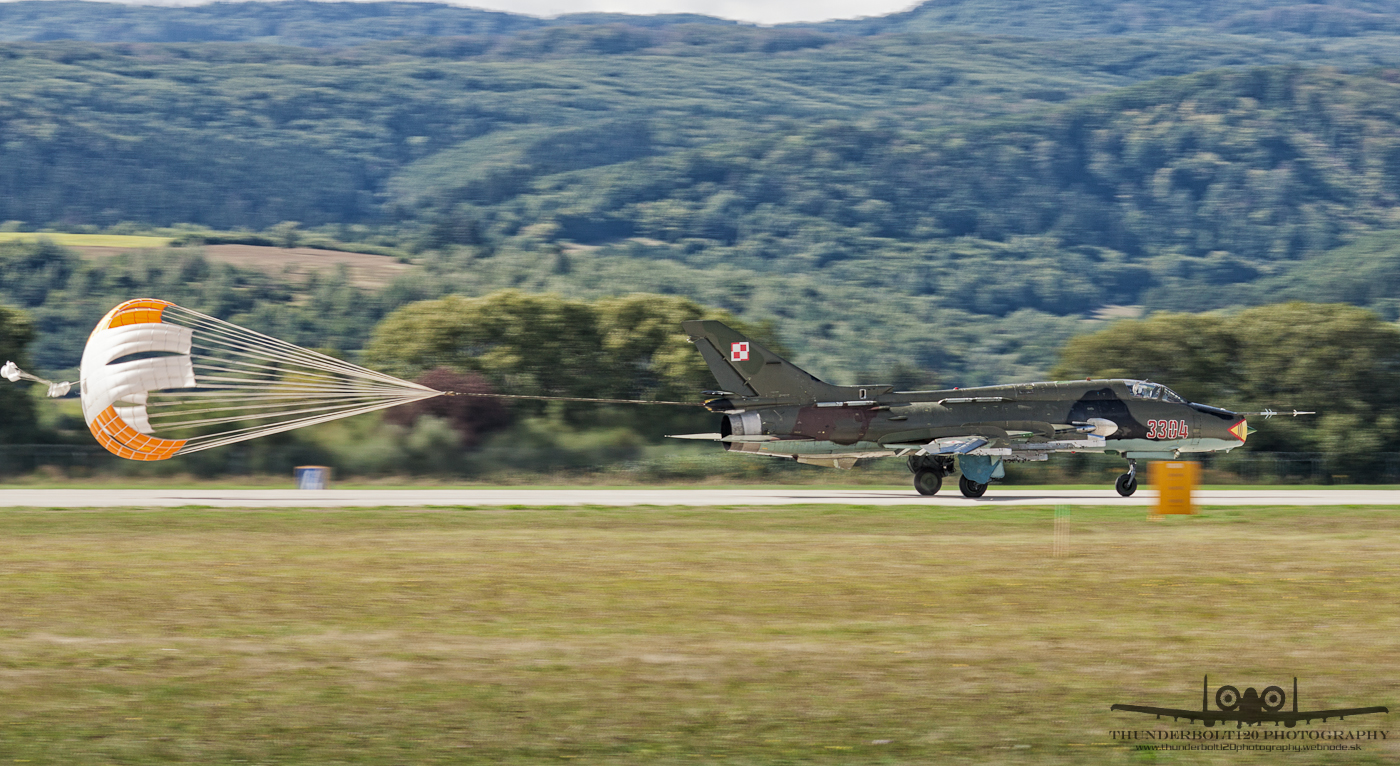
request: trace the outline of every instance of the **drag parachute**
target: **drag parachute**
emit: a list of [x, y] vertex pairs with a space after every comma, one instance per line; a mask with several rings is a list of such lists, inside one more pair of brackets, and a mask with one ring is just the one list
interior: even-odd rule
[[[695, 402], [440, 391], [360, 367], [161, 300], [141, 299], [124, 302], [104, 316], [90, 336], [80, 365], [80, 393], [84, 418], [97, 441], [114, 454], [131, 460], [154, 461], [439, 396], [593, 403], [696, 406]], [[12, 361], [0, 366], [0, 376], [14, 382], [28, 380], [47, 385], [50, 398], [68, 395], [72, 384], [52, 382], [20, 370]]]
[[125, 302], [106, 314], [91, 334], [81, 361], [80, 392], [84, 417], [93, 435], [107, 450], [126, 459], [146, 461], [159, 460], [441, 395], [439, 391], [372, 371], [161, 300], [142, 299]]

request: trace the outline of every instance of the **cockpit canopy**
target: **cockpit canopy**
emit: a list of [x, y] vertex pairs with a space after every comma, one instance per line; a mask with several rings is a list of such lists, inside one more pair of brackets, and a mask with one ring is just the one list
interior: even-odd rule
[[1130, 393], [1134, 398], [1165, 401], [1170, 403], [1183, 404], [1189, 403], [1185, 399], [1165, 386], [1145, 381], [1127, 381]]

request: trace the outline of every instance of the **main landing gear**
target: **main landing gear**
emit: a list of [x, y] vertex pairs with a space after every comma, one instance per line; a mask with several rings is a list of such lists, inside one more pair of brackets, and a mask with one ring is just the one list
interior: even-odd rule
[[920, 495], [929, 496], [935, 495], [940, 490], [942, 483], [942, 472], [938, 469], [918, 469], [914, 475], [914, 486]]
[[959, 478], [959, 488], [964, 497], [973, 498], [981, 497], [986, 492], [988, 485], [984, 483], [979, 483], [972, 481], [965, 476]]
[[1118, 477], [1115, 483], [1115, 489], [1121, 496], [1126, 497], [1133, 495], [1136, 491], [1138, 486], [1136, 473], [1137, 468], [1135, 459], [1129, 459], [1129, 472]]
[[939, 456], [911, 456], [908, 461], [909, 468], [914, 475], [914, 487], [919, 494], [925, 496], [935, 495], [941, 489], [943, 477], [949, 475], [953, 472], [953, 460], [947, 457]]
[[[925, 496], [935, 495], [941, 489], [943, 478], [954, 473], [953, 458], [942, 456], [911, 456], [908, 462], [910, 470], [914, 473], [914, 487], [919, 494]], [[959, 489], [966, 498], [977, 498], [985, 494], [988, 485], [975, 482], [962, 475], [958, 483]]]

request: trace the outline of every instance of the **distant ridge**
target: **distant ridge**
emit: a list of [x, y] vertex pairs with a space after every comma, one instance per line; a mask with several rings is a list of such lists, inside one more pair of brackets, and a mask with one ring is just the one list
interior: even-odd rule
[[1400, 4], [1383, 0], [1344, 0], [1303, 4], [1292, 0], [1223, 0], [1214, 3], [1197, 0], [1139, 0], [1135, 2], [1104, 0], [930, 0], [907, 11], [869, 19], [830, 21], [816, 26], [829, 33], [867, 35], [893, 33], [961, 31], [1040, 38], [1075, 38], [1121, 36], [1153, 36], [1191, 31], [1236, 34], [1264, 34], [1291, 33], [1307, 36], [1336, 37], [1400, 30]]
[[78, 0], [23, 0], [19, 2], [0, 2], [0, 42], [71, 40], [95, 42], [187, 43], [194, 42], [256, 42], [313, 47], [334, 47], [405, 38], [503, 36], [560, 26], [624, 25], [648, 30], [680, 25], [741, 26], [740, 22], [693, 14], [665, 14], [646, 16], [598, 13], [571, 14], [552, 19], [433, 3], [393, 2], [314, 2], [310, 0], [279, 0], [275, 2], [222, 2], [196, 6], [152, 6]]
[[[360, 349], [369, 312], [422, 297], [510, 288], [592, 298], [635, 291], [681, 294], [755, 320], [779, 319], [810, 357], [850, 380], [885, 378], [868, 360], [890, 359], [909, 388], [924, 386], [922, 369], [968, 385], [1044, 375], [1058, 346], [1104, 306], [1196, 312], [1292, 297], [1354, 301], [1395, 321], [1400, 309], [1400, 36], [1385, 31], [1394, 14], [1379, 5], [1295, 6], [1240, 0], [1223, 5], [1145, 0], [1130, 20], [1116, 4], [1072, 0], [1046, 8], [1005, 0], [944, 0], [880, 19], [773, 28], [688, 16], [583, 15], [549, 20], [430, 4], [280, 2], [158, 8], [65, 1], [0, 4], [0, 32], [24, 40], [0, 44], [5, 107], [0, 113], [0, 232], [144, 235], [294, 248], [325, 240], [390, 250], [422, 265], [370, 299], [347, 291], [355, 278], [323, 282], [303, 313], [318, 343]], [[211, 279], [207, 300], [229, 312], [251, 311], [276, 284], [174, 256], [126, 254], [85, 265], [52, 243], [0, 243], [0, 298], [33, 312], [44, 339], [34, 359], [53, 368], [72, 363], [103, 306], [78, 321], [60, 274], [85, 269], [75, 284], [171, 285]], [[303, 320], [267, 321], [296, 340]], [[1308, 34], [1355, 35], [1338, 43]]]
[[71, 40], [94, 42], [168, 43], [223, 42], [255, 42], [310, 47], [343, 47], [404, 38], [439, 37], [503, 38], [559, 27], [614, 26], [657, 31], [696, 25], [752, 29], [809, 30], [836, 36], [861, 36], [908, 33], [959, 32], [1047, 39], [1222, 35], [1345, 37], [1400, 32], [1400, 4], [1386, 0], [1340, 0], [1335, 2], [1299, 3], [1288, 0], [1142, 0], [1130, 3], [1102, 0], [931, 0], [907, 11], [878, 17], [782, 25], [772, 28], [696, 14], [635, 15], [607, 13], [569, 14], [549, 19], [435, 3], [409, 2], [314, 2], [310, 0], [217, 3], [195, 6], [149, 6], [79, 0], [25, 0], [0, 3], [0, 42]]

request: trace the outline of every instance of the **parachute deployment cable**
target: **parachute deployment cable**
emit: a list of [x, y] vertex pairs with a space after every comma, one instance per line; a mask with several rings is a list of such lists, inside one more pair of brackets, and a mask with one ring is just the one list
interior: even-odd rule
[[704, 406], [699, 402], [687, 402], [659, 400], [598, 398], [504, 394], [475, 392], [440, 391], [441, 395], [515, 400], [552, 401], [590, 403], [619, 404], [662, 405], [673, 406]]

